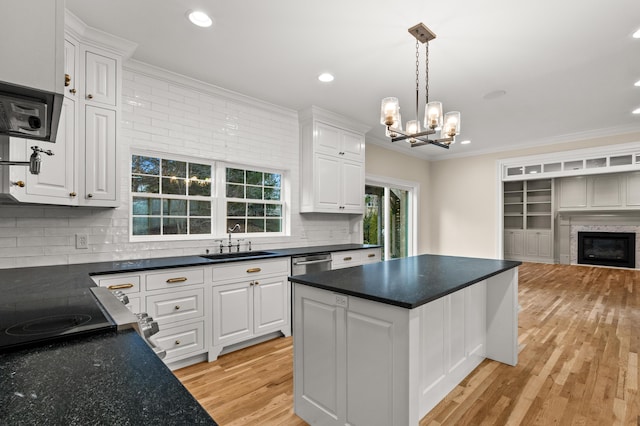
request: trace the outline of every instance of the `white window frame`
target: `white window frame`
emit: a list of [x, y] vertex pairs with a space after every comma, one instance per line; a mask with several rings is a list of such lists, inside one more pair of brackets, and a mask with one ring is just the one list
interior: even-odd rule
[[[233, 232], [233, 238], [245, 238], [258, 239], [267, 237], [282, 237], [290, 235], [290, 223], [291, 207], [290, 190], [291, 186], [289, 170], [278, 169], [249, 164], [219, 161], [214, 159], [163, 152], [140, 148], [131, 148], [128, 157], [127, 187], [129, 192], [128, 199], [128, 233], [130, 242], [156, 242], [179, 241], [193, 241], [219, 239], [224, 239], [228, 237], [228, 232], [226, 226], [226, 167], [239, 169], [260, 171], [270, 173], [277, 173], [281, 175], [281, 187], [282, 219], [281, 232], [247, 233]], [[132, 172], [131, 167], [132, 156], [144, 156], [163, 159], [210, 165], [212, 169], [211, 205], [212, 223], [212, 234], [142, 235], [133, 235], [133, 198], [136, 194], [131, 191]], [[163, 194], [158, 194], [160, 199]]]
[[[245, 233], [236, 232], [232, 233], [234, 237], [260, 238], [269, 237], [280, 237], [288, 235], [289, 211], [289, 204], [287, 190], [288, 172], [284, 170], [280, 170], [261, 166], [233, 163], [217, 162], [216, 180], [219, 184], [218, 207], [217, 214], [220, 220], [219, 225], [227, 232], [223, 235], [228, 235], [228, 230], [226, 226], [227, 216], [226, 177], [226, 169], [230, 168], [248, 170], [266, 173], [275, 173], [281, 175], [280, 200], [282, 208], [282, 220], [280, 232]], [[248, 203], [253, 202], [258, 203], [261, 201], [266, 203], [266, 200], [260, 200], [244, 199], [240, 202]]]
[[[385, 192], [385, 198], [389, 200], [389, 187], [405, 190], [409, 192], [408, 202], [409, 202], [408, 210], [409, 216], [408, 221], [409, 225], [408, 240], [408, 250], [407, 257], [413, 256], [417, 253], [418, 217], [418, 212], [420, 184], [416, 182], [389, 177], [367, 174], [365, 178], [365, 185], [383, 187]], [[384, 224], [384, 242], [389, 242], [389, 231], [390, 227], [389, 208], [388, 203], [385, 203], [384, 208], [385, 223]], [[388, 245], [384, 243], [383, 247], [384, 255], [384, 259], [389, 259], [390, 253]], [[361, 242], [363, 239], [363, 226], [361, 226]]]

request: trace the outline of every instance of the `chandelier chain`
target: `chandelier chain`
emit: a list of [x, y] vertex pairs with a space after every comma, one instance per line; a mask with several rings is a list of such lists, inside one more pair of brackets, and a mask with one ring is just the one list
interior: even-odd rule
[[415, 109], [416, 117], [416, 121], [419, 122], [418, 116], [419, 106], [419, 42], [416, 38], [416, 90]]
[[428, 40], [425, 44], [425, 104], [426, 106], [429, 102], [429, 43]]

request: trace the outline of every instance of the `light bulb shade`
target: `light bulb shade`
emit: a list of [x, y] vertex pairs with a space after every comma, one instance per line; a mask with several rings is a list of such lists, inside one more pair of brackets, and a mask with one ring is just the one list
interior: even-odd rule
[[424, 123], [425, 129], [430, 129], [434, 130], [442, 127], [443, 119], [442, 107], [442, 103], [437, 101], [427, 103], [425, 111]]
[[442, 137], [454, 137], [460, 133], [460, 118], [461, 120], [460, 112], [452, 111], [445, 114], [444, 119], [444, 124], [442, 128]]
[[402, 131], [402, 124], [401, 115], [398, 111], [397, 120], [398, 121], [394, 121], [392, 125], [386, 127], [385, 134], [388, 137], [396, 137], [400, 135], [396, 132], [394, 130]]
[[407, 122], [406, 127], [406, 132], [411, 135], [420, 132], [420, 125], [419, 121], [415, 120], [412, 120]]
[[382, 100], [381, 105], [381, 124], [388, 126], [392, 126], [394, 122], [399, 122], [399, 108], [400, 110], [398, 99], [395, 97], [387, 97]]

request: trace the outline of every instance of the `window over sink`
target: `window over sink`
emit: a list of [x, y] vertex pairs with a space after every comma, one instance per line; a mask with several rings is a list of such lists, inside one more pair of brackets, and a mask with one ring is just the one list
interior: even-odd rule
[[131, 154], [130, 203], [131, 208], [130, 235], [131, 241], [153, 240], [200, 239], [221, 237], [231, 229], [238, 235], [275, 235], [284, 233], [285, 207], [283, 171], [256, 168], [180, 156], [141, 152]]

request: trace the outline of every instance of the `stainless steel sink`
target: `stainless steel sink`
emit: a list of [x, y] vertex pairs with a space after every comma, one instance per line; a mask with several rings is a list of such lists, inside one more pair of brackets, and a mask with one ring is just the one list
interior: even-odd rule
[[216, 260], [220, 260], [236, 258], [245, 258], [249, 259], [251, 258], [269, 255], [273, 255], [273, 252], [263, 251], [247, 251], [243, 252], [238, 252], [224, 253], [204, 255], [200, 256], [207, 259]]

